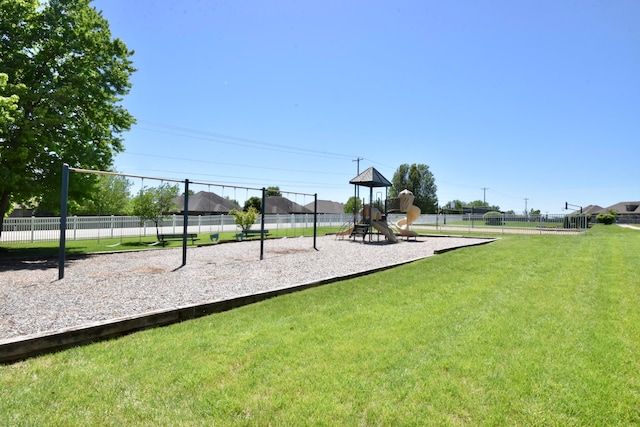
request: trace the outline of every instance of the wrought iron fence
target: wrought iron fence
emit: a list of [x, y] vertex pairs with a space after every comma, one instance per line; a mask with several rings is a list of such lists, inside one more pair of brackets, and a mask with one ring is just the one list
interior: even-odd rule
[[[414, 231], [422, 232], [433, 231], [446, 231], [458, 233], [522, 234], [570, 234], [585, 233], [590, 225], [589, 215], [573, 215], [553, 214], [535, 215], [537, 214], [521, 215], [504, 214], [494, 215], [472, 214], [441, 214], [439, 215], [421, 215], [412, 225]], [[388, 217], [388, 223], [395, 223], [406, 216], [402, 214], [393, 214]]]

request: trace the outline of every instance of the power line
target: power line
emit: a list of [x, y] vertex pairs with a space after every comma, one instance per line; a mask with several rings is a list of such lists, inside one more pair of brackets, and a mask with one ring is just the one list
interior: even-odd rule
[[183, 158], [172, 156], [168, 156], [153, 154], [149, 154], [126, 151], [118, 155], [133, 155], [146, 157], [159, 158], [184, 161], [189, 162], [212, 164], [225, 166], [240, 167], [254, 169], [261, 169], [285, 172], [306, 173], [329, 175], [336, 175], [349, 176], [345, 173], [340, 173], [321, 171], [301, 170], [270, 167], [239, 164], [220, 162], [198, 159]]
[[237, 146], [241, 146], [266, 150], [291, 153], [295, 154], [344, 158], [350, 158], [354, 156], [350, 155], [290, 146], [279, 144], [270, 143], [243, 138], [187, 128], [168, 124], [164, 124], [141, 120], [140, 122], [145, 123], [151, 126], [178, 131], [183, 133], [168, 132], [162, 130], [145, 128], [138, 125], [135, 127], [142, 130], [176, 136], [180, 136], [193, 139], [197, 139]]

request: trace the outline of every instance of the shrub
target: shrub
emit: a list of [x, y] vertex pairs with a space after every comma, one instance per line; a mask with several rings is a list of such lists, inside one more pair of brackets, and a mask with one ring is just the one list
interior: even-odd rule
[[483, 219], [484, 219], [486, 225], [502, 226], [503, 222], [502, 217], [502, 213], [497, 211], [489, 211], [483, 215]]
[[255, 223], [258, 213], [258, 211], [252, 206], [245, 211], [232, 210], [229, 213], [234, 216], [235, 223], [241, 228], [243, 232], [248, 230]]
[[616, 217], [615, 215], [611, 213], [606, 213], [608, 214], [598, 214], [596, 217], [598, 223], [607, 224], [613, 224], [615, 221]]

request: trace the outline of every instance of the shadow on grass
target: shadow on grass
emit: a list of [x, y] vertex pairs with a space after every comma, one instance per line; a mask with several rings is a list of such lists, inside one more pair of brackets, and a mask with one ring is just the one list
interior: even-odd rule
[[[12, 248], [0, 247], [0, 272], [4, 271], [31, 270], [38, 270], [58, 268], [59, 247], [54, 247]], [[153, 249], [155, 246], [142, 242], [124, 242], [115, 246], [111, 246], [102, 244], [82, 245], [75, 245], [67, 247], [65, 253], [65, 259], [82, 259], [92, 256], [109, 253], [125, 251]]]

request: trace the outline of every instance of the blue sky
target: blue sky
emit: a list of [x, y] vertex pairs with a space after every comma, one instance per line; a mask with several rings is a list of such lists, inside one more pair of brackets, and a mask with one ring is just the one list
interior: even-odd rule
[[[361, 171], [372, 165], [390, 180], [400, 164], [422, 163], [428, 165], [435, 178], [441, 205], [451, 200], [483, 200], [507, 210], [539, 209], [544, 213], [563, 213], [564, 204], [609, 206], [620, 201], [640, 200], [639, 160], [640, 151], [640, 2], [634, 0], [580, 1], [375, 1], [319, 1], [97, 0], [92, 3], [110, 23], [112, 33], [135, 51], [133, 89], [122, 103], [139, 121], [124, 137], [126, 150], [116, 158], [116, 169], [124, 173], [253, 187], [278, 185], [283, 191], [317, 193], [319, 198], [345, 202], [354, 192], [348, 181], [357, 174], [358, 157]], [[252, 193], [231, 195], [241, 201]], [[220, 192], [221, 188], [193, 188]], [[297, 198], [298, 203], [312, 201], [308, 198]]]

